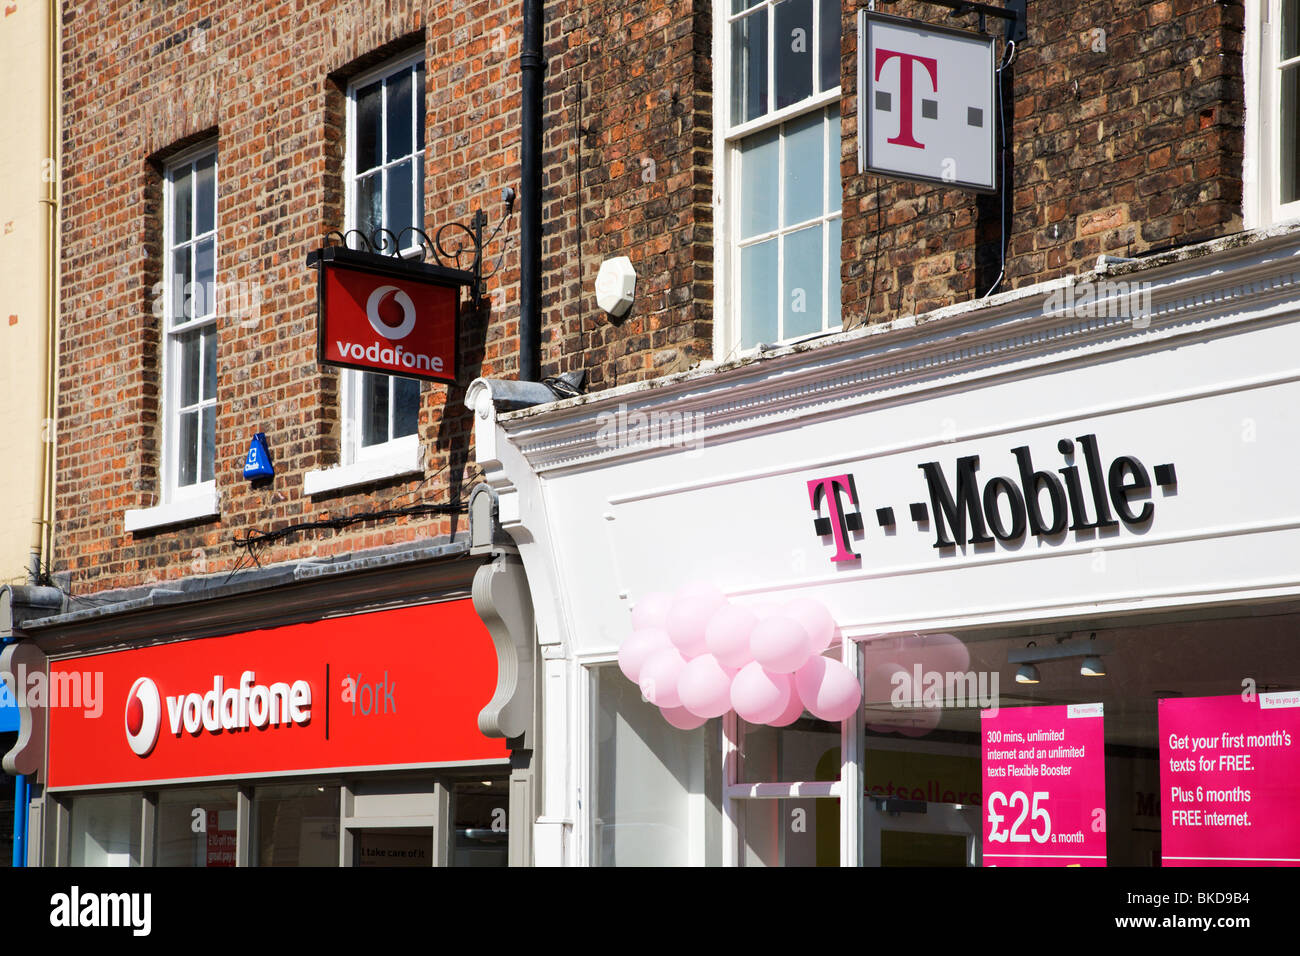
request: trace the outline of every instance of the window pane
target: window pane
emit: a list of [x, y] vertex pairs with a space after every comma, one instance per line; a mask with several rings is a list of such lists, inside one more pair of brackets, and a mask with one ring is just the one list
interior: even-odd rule
[[819, 225], [792, 233], [784, 238], [784, 300], [783, 337], [791, 337], [820, 331], [823, 326], [822, 290], [823, 280], [822, 260], [823, 228]]
[[778, 340], [777, 323], [777, 279], [777, 240], [773, 239], [741, 249], [740, 300], [742, 339], [742, 347], [751, 347], [761, 343], [773, 343]]
[[192, 411], [181, 414], [177, 450], [177, 485], [182, 487], [194, 484], [196, 480], [196, 440], [198, 412]]
[[423, 149], [425, 142], [425, 71], [423, 63], [419, 63], [415, 70], [415, 115], [416, 149]]
[[418, 229], [424, 230], [423, 207], [425, 180], [425, 175], [423, 161], [423, 157], [417, 157], [416, 164], [416, 180], [414, 220], [414, 224]]
[[407, 160], [389, 169], [387, 173], [388, 178], [386, 202], [387, 208], [386, 227], [399, 237], [402, 230], [412, 225], [412, 212], [413, 168], [411, 160]]
[[208, 238], [195, 245], [195, 287], [192, 299], [192, 311], [193, 317], [208, 316], [214, 311], [214, 239]]
[[1300, 65], [1282, 71], [1281, 111], [1280, 192], [1281, 203], [1289, 203], [1300, 199]]
[[1289, 59], [1300, 55], [1300, 0], [1284, 0], [1281, 19], [1281, 56], [1283, 60]]
[[508, 780], [499, 778], [494, 780], [457, 782], [452, 787], [452, 814], [454, 835], [451, 858], [452, 866], [503, 867], [508, 865]]
[[213, 400], [216, 396], [216, 375], [217, 369], [216, 344], [216, 332], [214, 328], [207, 328], [202, 334], [204, 361], [202, 396], [203, 400]]
[[679, 731], [667, 723], [657, 708], [643, 699], [637, 686], [623, 677], [616, 667], [597, 668], [593, 756], [594, 809], [592, 862], [605, 866], [683, 866], [694, 862], [719, 863], [721, 748], [718, 720], [710, 721], [694, 731]]
[[819, 39], [819, 90], [824, 91], [832, 89], [840, 85], [841, 52], [840, 48], [841, 12], [838, 0], [820, 0]]
[[418, 428], [418, 415], [420, 399], [420, 384], [418, 380], [394, 377], [393, 382], [393, 401], [394, 407], [393, 438], [417, 433]]
[[807, 867], [820, 866], [835, 867], [840, 865], [840, 808], [838, 798], [748, 799], [740, 801], [741, 829], [744, 836], [743, 865], [749, 867]]
[[734, 14], [754, 6], [762, 0], [732, 0], [731, 11]]
[[774, 60], [776, 87], [776, 109], [786, 107], [812, 95], [813, 69], [812, 0], [783, 0], [774, 6], [776, 22], [774, 41]]
[[258, 866], [337, 866], [339, 861], [339, 834], [340, 792], [338, 787], [309, 785], [261, 786], [254, 791], [253, 822], [254, 827], [253, 844]]
[[139, 866], [141, 862], [141, 847], [140, 830], [142, 795], [138, 793], [86, 796], [75, 797], [72, 801], [70, 827], [70, 866]]
[[399, 74], [389, 78], [387, 86], [388, 97], [386, 162], [409, 154], [412, 149], [412, 71], [404, 70]]
[[355, 173], [361, 173], [379, 165], [382, 145], [382, 82], [376, 82], [358, 90], [356, 97], [355, 115], [356, 133]]
[[190, 867], [234, 867], [236, 863], [236, 792], [232, 789], [204, 788], [161, 792], [158, 798], [155, 843], [155, 865]]
[[785, 164], [782, 185], [785, 195], [782, 225], [792, 225], [818, 217], [823, 214], [824, 198], [823, 113], [819, 111], [784, 125]]
[[767, 87], [767, 11], [764, 9], [733, 24], [731, 34], [732, 54], [731, 101], [731, 122], [738, 124], [765, 114], [768, 110]]
[[842, 144], [839, 107], [837, 103], [826, 110], [829, 121], [829, 127], [827, 157], [827, 213], [839, 211], [842, 205], [842, 181], [840, 169]]
[[773, 129], [748, 137], [741, 143], [740, 154], [741, 193], [740, 212], [740, 232], [742, 238], [774, 230], [777, 226], [779, 191], [777, 187], [779, 150], [777, 130]]
[[180, 359], [179, 371], [180, 377], [179, 393], [182, 407], [189, 407], [198, 403], [200, 391], [201, 343], [200, 333], [191, 332], [179, 337]]
[[171, 244], [175, 244], [186, 241], [192, 237], [192, 181], [191, 168], [188, 164], [173, 172], [172, 193], [173, 207]]
[[215, 185], [215, 154], [210, 154], [200, 159], [196, 164], [195, 194], [196, 214], [195, 234], [209, 232], [214, 228], [216, 192]]
[[355, 192], [354, 228], [358, 230], [368, 239], [373, 240], [374, 233], [382, 224], [382, 172], [377, 172], [356, 181]]
[[827, 289], [826, 328], [839, 329], [842, 323], [840, 290], [841, 286], [842, 242], [841, 219], [837, 217], [828, 223], [829, 236], [827, 254]]
[[387, 376], [370, 373], [362, 373], [361, 389], [362, 446], [370, 446], [388, 441], [389, 389]]
[[172, 284], [172, 299], [171, 316], [174, 324], [180, 324], [192, 317], [191, 296], [193, 292], [192, 283], [191, 246], [185, 246], [174, 251], [171, 258], [172, 266], [170, 280]]
[[202, 409], [202, 430], [200, 454], [200, 481], [204, 482], [213, 480], [213, 475], [215, 455], [215, 421], [216, 405], [208, 405]]

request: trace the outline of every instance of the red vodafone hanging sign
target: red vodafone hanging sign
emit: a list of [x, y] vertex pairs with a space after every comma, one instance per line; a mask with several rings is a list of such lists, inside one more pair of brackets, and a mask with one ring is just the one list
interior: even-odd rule
[[496, 659], [491, 640], [468, 599], [50, 662], [50, 680], [58, 686], [102, 680], [101, 707], [49, 707], [49, 786], [59, 788], [312, 770], [409, 766], [508, 758], [504, 741], [480, 734], [476, 717], [496, 689]]
[[473, 280], [471, 274], [392, 257], [359, 252], [339, 247], [328, 247], [310, 255], [307, 262], [318, 269], [318, 359], [324, 364], [452, 383], [456, 378], [459, 289]]

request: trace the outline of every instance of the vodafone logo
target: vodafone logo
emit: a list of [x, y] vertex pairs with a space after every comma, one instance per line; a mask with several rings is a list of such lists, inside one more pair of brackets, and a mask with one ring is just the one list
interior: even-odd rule
[[161, 723], [161, 706], [160, 695], [154, 682], [145, 676], [136, 680], [127, 696], [124, 717], [125, 730], [128, 744], [133, 752], [140, 757], [148, 756], [156, 743]]
[[[369, 322], [375, 333], [393, 341], [402, 339], [409, 335], [415, 326], [416, 312], [414, 304], [407, 293], [391, 285], [383, 285], [373, 290], [367, 299], [366, 314]], [[403, 310], [403, 321], [394, 327], [385, 323], [379, 314], [379, 308], [389, 294], [393, 294], [394, 300]]]

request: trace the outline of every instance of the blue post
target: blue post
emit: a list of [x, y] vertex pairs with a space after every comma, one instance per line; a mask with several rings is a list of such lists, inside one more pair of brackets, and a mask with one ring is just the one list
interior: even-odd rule
[[26, 845], [28, 818], [28, 783], [25, 775], [19, 773], [15, 778], [15, 790], [14, 829], [12, 866], [16, 868], [25, 867], [27, 858]]

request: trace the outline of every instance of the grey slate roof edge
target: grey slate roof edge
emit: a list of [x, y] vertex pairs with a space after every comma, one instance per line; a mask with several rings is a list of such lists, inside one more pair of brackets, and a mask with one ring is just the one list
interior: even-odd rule
[[31, 632], [102, 619], [156, 607], [194, 603], [266, 590], [306, 581], [458, 557], [469, 554], [470, 536], [466, 533], [455, 539], [441, 537], [357, 553], [350, 552], [324, 559], [290, 562], [228, 574], [222, 573], [90, 596], [106, 603], [22, 622], [23, 631]]

